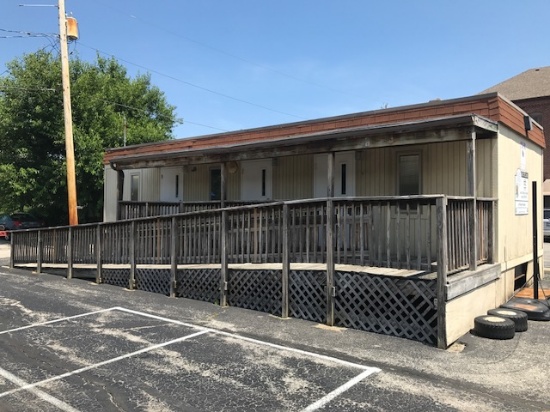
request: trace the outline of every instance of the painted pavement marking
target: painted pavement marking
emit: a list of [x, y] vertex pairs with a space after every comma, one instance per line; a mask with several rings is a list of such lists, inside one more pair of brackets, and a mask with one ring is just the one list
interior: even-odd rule
[[147, 313], [119, 307], [110, 308], [39, 323], [0, 332], [0, 335], [40, 326], [49, 325], [78, 318], [111, 311], [118, 311], [188, 327], [199, 330], [198, 332], [162, 343], [154, 345], [123, 355], [34, 383], [28, 383], [0, 368], [0, 375], [19, 386], [17, 388], [1, 393], [0, 398], [25, 390], [32, 392], [33, 394], [65, 411], [72, 412], [77, 410], [60, 400], [36, 388], [45, 384], [63, 379], [67, 377], [103, 366], [144, 353], [200, 336], [209, 333], [225, 336], [237, 339], [283, 351], [296, 353], [310, 357], [328, 361], [345, 366], [363, 370], [364, 371], [303, 410], [305, 412], [311, 412], [319, 409], [372, 374], [380, 372], [379, 368], [367, 366], [312, 352], [284, 346], [238, 335], [238, 334], [221, 331]]

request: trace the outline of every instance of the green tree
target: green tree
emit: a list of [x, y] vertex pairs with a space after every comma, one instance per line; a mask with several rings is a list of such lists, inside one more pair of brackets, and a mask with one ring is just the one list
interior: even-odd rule
[[[26, 210], [33, 211], [45, 217], [50, 224], [65, 224], [67, 220], [67, 199], [64, 126], [60, 59], [51, 53], [40, 51], [14, 60], [7, 64], [6, 74], [0, 78], [0, 189], [1, 209], [5, 211]], [[106, 148], [123, 146], [123, 131], [125, 120], [127, 125], [127, 144], [136, 144], [171, 139], [173, 126], [175, 122], [175, 107], [168, 104], [163, 92], [151, 84], [150, 76], [142, 74], [130, 79], [125, 68], [114, 59], [106, 59], [98, 56], [95, 63], [84, 62], [77, 57], [71, 59], [71, 89], [78, 204], [84, 207], [79, 213], [80, 222], [101, 221], [103, 212], [103, 154]]]

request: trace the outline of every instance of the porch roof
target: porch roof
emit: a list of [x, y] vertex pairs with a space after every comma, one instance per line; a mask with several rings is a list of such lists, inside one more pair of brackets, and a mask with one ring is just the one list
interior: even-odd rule
[[[498, 122], [502, 122], [525, 137], [523, 126], [523, 112], [515, 105], [496, 93], [486, 95], [403, 107], [282, 125], [224, 133], [196, 138], [176, 140], [111, 149], [105, 153], [104, 164], [109, 164], [118, 169], [124, 169], [243, 160], [264, 157], [275, 157], [306, 153], [320, 153], [328, 151], [358, 150], [367, 148], [462, 140], [471, 139], [472, 128], [478, 131], [478, 137], [493, 136], [498, 130]], [[535, 124], [535, 128], [526, 137], [544, 148], [544, 140], [541, 128]]]

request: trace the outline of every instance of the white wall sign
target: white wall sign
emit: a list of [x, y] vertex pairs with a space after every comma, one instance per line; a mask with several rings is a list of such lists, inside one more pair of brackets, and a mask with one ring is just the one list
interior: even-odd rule
[[528, 215], [528, 202], [529, 198], [528, 187], [528, 173], [522, 171], [518, 169], [515, 176], [515, 215]]

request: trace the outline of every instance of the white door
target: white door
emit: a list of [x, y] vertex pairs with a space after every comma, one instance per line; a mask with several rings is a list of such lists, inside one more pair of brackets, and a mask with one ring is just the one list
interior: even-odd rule
[[268, 200], [272, 198], [272, 159], [258, 159], [260, 160], [243, 161], [241, 164], [241, 199], [249, 201], [258, 200]]
[[165, 202], [176, 202], [182, 200], [182, 174], [183, 168], [179, 167], [170, 167], [166, 168], [161, 168], [160, 173], [160, 201]]
[[[338, 152], [335, 156], [334, 185], [334, 196], [338, 197], [355, 196], [355, 152]], [[327, 197], [328, 173], [328, 154], [315, 155], [314, 162], [314, 195], [316, 198], [323, 197]]]

